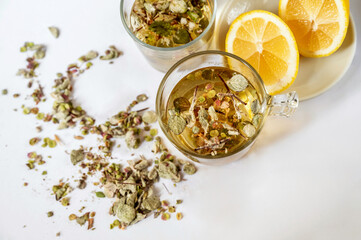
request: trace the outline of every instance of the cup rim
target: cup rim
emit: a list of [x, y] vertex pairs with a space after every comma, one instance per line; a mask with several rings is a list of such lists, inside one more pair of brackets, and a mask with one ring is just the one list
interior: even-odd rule
[[217, 1], [219, 0], [213, 0], [213, 9], [212, 16], [211, 20], [205, 30], [195, 39], [186, 44], [177, 47], [165, 48], [153, 46], [146, 43], [140, 40], [136, 37], [128, 26], [125, 17], [123, 13], [124, 0], [120, 0], [120, 15], [122, 23], [127, 32], [135, 42], [136, 42], [142, 46], [148, 48], [152, 50], [159, 51], [168, 52], [180, 50], [184, 49], [194, 44], [204, 37], [203, 36], [207, 34], [212, 27], [216, 19], [217, 9]]
[[[179, 66], [188, 60], [192, 58], [197, 57], [203, 55], [207, 55], [216, 54], [225, 56], [233, 58], [239, 61], [243, 64], [247, 66], [254, 74], [256, 78], [259, 82], [264, 93], [265, 101], [270, 97], [266, 90], [264, 83], [262, 79], [258, 73], [248, 62], [241, 58], [233, 54], [226, 52], [218, 50], [205, 50], [207, 51], [202, 51], [194, 53], [180, 60], [169, 69], [163, 78], [158, 88], [156, 99], [156, 112], [158, 116], [158, 120], [160, 127], [167, 138], [172, 144], [174, 146], [180, 151], [184, 154], [192, 159], [197, 158], [205, 160], [209, 160], [220, 159], [228, 157], [233, 156], [250, 146], [256, 139], [263, 128], [264, 118], [257, 131], [250, 142], [237, 149], [231, 153], [220, 155], [211, 156], [211, 155], [204, 156], [204, 155], [197, 154], [179, 146], [173, 140], [169, 135], [165, 126], [162, 121], [160, 112], [161, 104], [161, 95], [167, 80], [170, 74]], [[194, 71], [198, 69], [196, 67]]]

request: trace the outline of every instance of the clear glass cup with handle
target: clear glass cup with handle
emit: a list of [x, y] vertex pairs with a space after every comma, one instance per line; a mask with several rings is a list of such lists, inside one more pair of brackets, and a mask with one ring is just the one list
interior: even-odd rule
[[[217, 165], [227, 163], [239, 159], [246, 154], [254, 143], [262, 129], [263, 124], [268, 116], [280, 116], [289, 117], [294, 113], [298, 106], [299, 101], [297, 93], [293, 92], [272, 96], [268, 94], [261, 78], [254, 68], [244, 60], [232, 54], [215, 50], [210, 50], [196, 53], [184, 58], [175, 64], [165, 75], [158, 89], [156, 101], [156, 109], [160, 126], [165, 135], [176, 148], [189, 158], [197, 162], [212, 165]], [[209, 67], [224, 67], [240, 73], [246, 77], [258, 93], [260, 104], [260, 112], [263, 116], [256, 133], [248, 143], [239, 147], [233, 151], [226, 154], [213, 156], [211, 155], [202, 155], [189, 148], [176, 138], [169, 130], [167, 124], [168, 114], [167, 104], [173, 89], [178, 83], [182, 79], [190, 73], [198, 69], [208, 68]]]
[[133, 40], [138, 48], [143, 54], [152, 67], [160, 71], [165, 72], [178, 61], [183, 58], [195, 52], [200, 51], [206, 50], [210, 47], [215, 27], [217, 4], [217, 0], [207, 0], [211, 9], [211, 18], [208, 25], [204, 31], [195, 39], [186, 44], [176, 47], [164, 48], [160, 47], [152, 46], [141, 41], [134, 35], [130, 25], [130, 15], [135, 0], [120, 0], [120, 10], [121, 20], [125, 29]]

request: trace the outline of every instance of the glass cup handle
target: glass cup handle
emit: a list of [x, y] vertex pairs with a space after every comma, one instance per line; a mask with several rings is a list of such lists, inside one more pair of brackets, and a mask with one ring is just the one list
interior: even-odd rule
[[288, 93], [279, 95], [271, 96], [270, 106], [270, 110], [269, 115], [272, 116], [277, 116], [290, 117], [296, 110], [299, 104], [299, 101], [298, 94], [294, 91]]

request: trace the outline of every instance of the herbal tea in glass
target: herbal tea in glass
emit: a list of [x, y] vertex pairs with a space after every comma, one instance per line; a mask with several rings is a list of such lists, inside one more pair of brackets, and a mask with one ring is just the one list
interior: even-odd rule
[[209, 156], [216, 156], [229, 155], [252, 142], [263, 122], [265, 106], [261, 105], [260, 97], [255, 88], [247, 78], [240, 73], [225, 67], [209, 67], [193, 71], [180, 80], [177, 85], [173, 88], [167, 103], [167, 116], [166, 118], [168, 133], [185, 148], [198, 155]]
[[165, 48], [176, 47], [183, 45], [197, 38], [201, 34], [202, 34], [208, 25], [212, 14], [210, 5], [208, 0], [135, 0], [130, 17], [130, 27], [134, 35], [143, 42], [153, 46]]

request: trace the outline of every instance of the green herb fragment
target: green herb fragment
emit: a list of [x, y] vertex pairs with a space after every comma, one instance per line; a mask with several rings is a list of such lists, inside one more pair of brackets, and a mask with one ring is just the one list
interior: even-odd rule
[[170, 214], [168, 213], [163, 213], [161, 217], [162, 220], [166, 221], [170, 219]]
[[148, 98], [149, 97], [145, 94], [141, 94], [137, 96], [136, 99], [138, 102], [143, 102], [147, 100]]
[[186, 2], [183, 0], [172, 0], [169, 6], [170, 11], [172, 11], [174, 13], [186, 13], [188, 7]]
[[196, 126], [195, 125], [192, 129], [192, 131], [194, 134], [198, 134], [200, 132], [200, 128]]
[[159, 197], [158, 197], [154, 195], [151, 196], [147, 198], [143, 201], [142, 206], [144, 209], [152, 211], [158, 209], [161, 205], [161, 203]]
[[160, 162], [158, 166], [158, 173], [160, 177], [166, 179], [170, 179], [174, 182], [176, 183], [181, 181], [181, 176], [177, 167], [173, 162], [167, 161], [165, 162]]
[[43, 171], [42, 174], [43, 175], [47, 175], [47, 171]]
[[139, 147], [140, 141], [139, 137], [137, 137], [138, 133], [137, 135], [136, 131], [132, 130], [130, 131], [128, 131], [125, 136], [125, 141], [128, 147], [128, 148], [133, 149], [137, 149]]
[[161, 21], [154, 21], [149, 27], [150, 30], [164, 37], [169, 36], [172, 34], [173, 29], [170, 23], [169, 22]]
[[27, 47], [23, 46], [20, 48], [20, 52], [26, 52], [27, 51]]
[[213, 70], [209, 69], [205, 69], [204, 71], [203, 69], [201, 76], [202, 74], [202, 77], [206, 80], [211, 80], [213, 75]]
[[156, 154], [161, 152], [168, 151], [164, 144], [163, 144], [161, 139], [158, 135], [158, 137], [156, 137], [154, 142], [153, 145], [152, 152]]
[[176, 216], [177, 220], [181, 220], [183, 218], [183, 214], [181, 213], [177, 213]]
[[219, 134], [218, 130], [214, 130], [210, 131], [210, 136], [213, 137], [218, 137], [219, 135]]
[[257, 98], [256, 100], [254, 100], [251, 104], [251, 110], [253, 114], [257, 114], [260, 110], [261, 107], [259, 102]]
[[246, 135], [248, 137], [252, 137], [254, 136], [256, 132], [256, 128], [251, 124], [248, 124], [244, 126], [243, 131]]
[[78, 149], [80, 150], [72, 150], [70, 156], [71, 161], [73, 165], [75, 165], [80, 162], [84, 160], [85, 158], [85, 154], [83, 149]]
[[216, 95], [216, 91], [215, 90], [211, 90], [207, 93], [207, 97], [210, 98], [214, 98]]
[[116, 226], [120, 226], [121, 224], [119, 220], [114, 220], [113, 225]]
[[176, 112], [180, 113], [181, 112], [189, 110], [191, 104], [190, 103], [185, 97], [178, 97], [180, 98], [176, 98], [173, 102], [174, 107]]
[[105, 198], [105, 194], [102, 192], [97, 192], [95, 193], [98, 198]]
[[170, 116], [168, 120], [168, 126], [169, 128], [173, 133], [177, 135], [181, 134], [184, 130], [187, 124], [186, 120], [183, 117], [175, 115], [174, 116]]
[[119, 203], [117, 208], [116, 210], [116, 214], [120, 221], [121, 222], [126, 223], [124, 224], [129, 224], [135, 219], [136, 215], [136, 210], [131, 206], [127, 205], [124, 203]]
[[55, 148], [57, 146], [57, 142], [55, 140], [51, 140], [51, 139], [47, 142], [49, 147], [51, 148]]
[[45, 56], [45, 49], [41, 48], [37, 50], [34, 54], [35, 59], [43, 59]]
[[51, 217], [55, 214], [51, 211], [49, 211], [48, 213], [47, 211], [47, 216], [50, 217]]
[[206, 18], [202, 18], [199, 22], [200, 27], [203, 29], [207, 28], [207, 27], [209, 24], [209, 20]]
[[83, 226], [89, 219], [89, 215], [90, 213], [88, 212], [86, 213], [80, 217], [78, 217], [76, 218], [76, 222], [81, 226]]
[[122, 52], [118, 50], [115, 46], [110, 46], [108, 50], [105, 51], [105, 55], [104, 56], [100, 56], [100, 60], [111, 60], [117, 58], [121, 55], [122, 55]]
[[263, 116], [262, 114], [258, 114], [254, 115], [254, 116], [252, 120], [252, 124], [257, 128], [258, 128], [262, 120]]
[[38, 120], [43, 120], [44, 118], [44, 113], [38, 113], [36, 117]]
[[157, 120], [157, 114], [153, 111], [147, 111], [143, 114], [142, 118], [143, 122], [149, 124], [155, 123]]
[[86, 69], [89, 69], [93, 64], [91, 62], [87, 62], [86, 65]]
[[177, 30], [173, 38], [174, 43], [179, 44], [185, 44], [191, 41], [190, 35], [189, 34], [187, 30], [185, 29], [180, 29], [178, 30]]
[[169, 202], [165, 200], [163, 200], [162, 199], [161, 204], [163, 207], [168, 207], [169, 206]]
[[207, 111], [206, 111], [202, 106], [198, 112], [198, 118], [201, 125], [205, 133], [205, 135], [207, 134], [209, 126], [208, 117], [209, 116]]
[[[98, 52], [92, 50], [90, 51], [85, 55], [81, 56], [78, 60], [81, 62], [87, 62], [94, 59], [98, 57]], [[87, 65], [88, 69], [92, 64], [93, 63], [89, 63], [91, 64], [88, 68], [88, 62]]]
[[183, 172], [189, 175], [192, 175], [196, 173], [197, 169], [194, 164], [193, 164], [189, 162], [187, 163], [183, 166]]
[[182, 204], [183, 202], [183, 200], [176, 200], [176, 204]]
[[200, 103], [204, 103], [206, 100], [207, 99], [203, 96], [200, 96], [198, 99], [199, 104]]
[[56, 38], [58, 38], [60, 33], [59, 34], [59, 29], [56, 27], [48, 27], [49, 30], [52, 35]]
[[58, 201], [64, 197], [72, 190], [69, 185], [68, 183], [66, 184], [54, 185], [52, 189], [52, 190], [55, 195], [56, 200]]
[[238, 92], [240, 92], [246, 89], [248, 85], [248, 82], [246, 78], [242, 75], [240, 74], [236, 74], [238, 75], [234, 75], [227, 83], [228, 87], [233, 91]]
[[69, 217], [68, 217], [70, 221], [76, 220], [77, 218], [78, 217], [74, 214], [70, 214]]
[[8, 94], [8, 90], [7, 89], [3, 89], [2, 91], [2, 95], [7, 95]]
[[29, 144], [32, 146], [38, 143], [41, 139], [36, 137], [33, 138], [29, 140]]
[[158, 134], [158, 130], [156, 129], [152, 129], [150, 130], [150, 134], [153, 138], [154, 137]]
[[69, 204], [70, 198], [66, 197], [61, 199], [61, 204], [64, 206], [69, 206]]
[[151, 136], [145, 136], [144, 139], [145, 141], [149, 142], [153, 141], [153, 137]]
[[191, 11], [187, 11], [187, 15], [189, 16], [192, 21], [197, 22], [199, 18], [199, 15], [195, 12]]
[[176, 208], [173, 206], [169, 206], [168, 208], [168, 212], [172, 213], [176, 212]]

